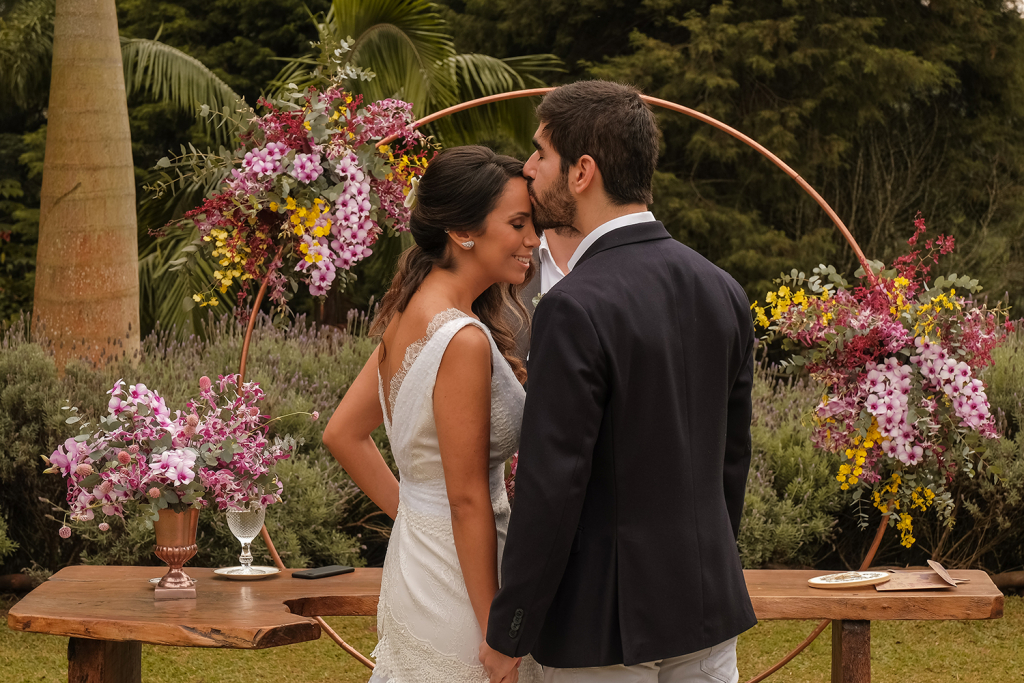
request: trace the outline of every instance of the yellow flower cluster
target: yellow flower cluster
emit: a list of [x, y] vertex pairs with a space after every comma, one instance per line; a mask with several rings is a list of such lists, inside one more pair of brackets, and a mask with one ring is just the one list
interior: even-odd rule
[[[329, 234], [332, 223], [331, 219], [326, 219], [321, 225], [317, 225], [328, 206], [327, 202], [319, 198], [314, 199], [312, 208], [299, 206], [293, 198], [287, 197], [285, 204], [292, 230], [296, 236], [304, 236], [308, 230], [315, 237], [323, 237]], [[271, 202], [269, 208], [278, 213], [281, 207], [277, 202]]]
[[[900, 512], [901, 504], [897, 496], [903, 481], [898, 473], [894, 473], [888, 484], [873, 493], [873, 500], [875, 507], [879, 509], [882, 514], [890, 514], [890, 505], [893, 512], [899, 516], [895, 527], [901, 532], [901, 544], [908, 548], [912, 546], [916, 540], [913, 534], [913, 518], [909, 510]], [[910, 492], [911, 510], [917, 508], [924, 512], [933, 504], [936, 494], [929, 487], [919, 486]]]
[[[214, 271], [214, 277], [218, 282], [219, 289], [223, 294], [233, 283], [236, 278], [242, 281], [252, 278], [249, 274], [244, 272], [241, 267], [245, 260], [245, 254], [250, 252], [248, 247], [242, 246], [240, 252], [227, 242], [231, 236], [226, 229], [218, 228], [213, 228], [209, 234], [203, 237], [203, 241], [215, 241], [215, 248], [212, 255], [224, 269]], [[213, 299], [213, 303], [201, 299], [193, 297], [201, 305], [217, 305]]]
[[841, 482], [841, 490], [847, 490], [853, 485], [859, 484], [859, 478], [863, 472], [863, 468], [868, 450], [872, 448], [881, 441], [881, 436], [876, 419], [872, 418], [871, 426], [863, 439], [859, 436], [855, 437], [851, 448], [846, 449], [845, 454], [848, 461], [840, 465], [839, 472], [836, 476], [837, 481]]
[[[389, 145], [384, 145], [379, 148], [380, 152], [388, 155], [388, 159], [392, 169], [391, 173], [386, 174], [385, 179], [389, 181], [393, 180], [396, 173], [400, 179], [407, 179], [411, 173], [410, 169], [414, 168], [418, 169], [427, 167], [427, 159], [403, 154], [396, 158]], [[402, 189], [404, 194], [408, 195], [409, 189], [408, 185]]]
[[891, 314], [895, 316], [909, 309], [910, 305], [906, 301], [904, 297], [904, 293], [910, 284], [909, 280], [901, 276], [896, 278], [893, 282], [896, 286], [895, 295], [895, 305], [890, 308]]
[[[874, 505], [883, 514], [888, 514], [890, 503], [897, 512], [900, 507], [900, 503], [896, 495], [902, 482], [901, 476], [897, 473], [893, 473], [890, 483], [873, 493], [873, 501]], [[886, 499], [884, 503], [881, 501], [884, 494]]]
[[901, 532], [901, 545], [910, 548], [916, 540], [913, 536], [912, 517], [908, 512], [900, 513], [896, 528]]
[[930, 489], [930, 488], [918, 486], [911, 494], [912, 508], [918, 508], [923, 511], [932, 505], [936, 494]]
[[219, 302], [217, 298], [211, 295], [207, 298], [204, 294], [193, 294], [193, 300], [197, 302], [201, 307], [210, 306], [218, 306]]
[[[810, 296], [802, 289], [793, 291], [787, 286], [783, 285], [775, 292], [768, 292], [765, 298], [770, 307], [760, 307], [755, 303], [751, 307], [755, 314], [757, 325], [767, 328], [771, 321], [778, 321], [793, 306], [800, 306], [803, 311], [807, 309], [811, 301], [819, 297]], [[832, 318], [832, 313], [824, 312], [822, 322], [827, 324]], [[824, 289], [820, 297], [821, 301], [827, 301], [829, 297], [829, 291]]]
[[956, 298], [956, 291], [954, 287], [948, 294], [944, 293], [938, 295], [927, 303], [921, 305], [917, 311], [917, 319], [914, 332], [914, 336], [928, 336], [936, 326], [942, 313], [946, 311], [962, 311], [962, 306]]

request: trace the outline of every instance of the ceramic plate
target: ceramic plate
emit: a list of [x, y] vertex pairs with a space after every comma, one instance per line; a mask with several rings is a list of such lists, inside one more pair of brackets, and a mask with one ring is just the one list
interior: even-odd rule
[[812, 578], [808, 580], [809, 585], [816, 588], [849, 588], [874, 585], [886, 582], [890, 579], [890, 573], [878, 571], [860, 572], [852, 571], [826, 575]]
[[214, 573], [227, 579], [236, 580], [256, 580], [265, 578], [280, 573], [279, 569], [275, 567], [265, 566], [251, 566], [252, 574], [242, 574], [243, 567], [239, 566], [214, 569]]

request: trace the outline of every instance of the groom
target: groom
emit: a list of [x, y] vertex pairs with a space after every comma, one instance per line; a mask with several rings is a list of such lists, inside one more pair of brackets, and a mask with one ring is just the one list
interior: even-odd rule
[[609, 82], [585, 80], [549, 92], [538, 109], [537, 151], [525, 165], [538, 229], [575, 229], [584, 237], [568, 263], [570, 272], [543, 297], [535, 313], [515, 501], [501, 568], [502, 585], [493, 602], [480, 657], [494, 683], [512, 674], [517, 658], [530, 653], [545, 667], [545, 681], [736, 682], [735, 637], [757, 622], [746, 590], [736, 543], [750, 458], [750, 426], [754, 335], [745, 293], [731, 277], [679, 242], [647, 211], [660, 138], [655, 118], [634, 88]]

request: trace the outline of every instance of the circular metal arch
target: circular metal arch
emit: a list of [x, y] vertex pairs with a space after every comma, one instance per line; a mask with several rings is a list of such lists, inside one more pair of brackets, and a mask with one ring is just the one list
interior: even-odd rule
[[[760, 153], [793, 179], [821, 207], [852, 249], [870, 281], [874, 283], [874, 275], [868, 262], [857, 242], [843, 222], [831, 207], [809, 183], [778, 157], [755, 140], [733, 128], [705, 114], [672, 102], [644, 95], [640, 96], [651, 105], [680, 113], [708, 124], [734, 137]], [[496, 94], [461, 103], [426, 116], [416, 121], [412, 127], [417, 128], [455, 113], [491, 103], [505, 100], [544, 95], [555, 88], [545, 87]], [[379, 145], [388, 144], [399, 136], [395, 135], [382, 140]]]

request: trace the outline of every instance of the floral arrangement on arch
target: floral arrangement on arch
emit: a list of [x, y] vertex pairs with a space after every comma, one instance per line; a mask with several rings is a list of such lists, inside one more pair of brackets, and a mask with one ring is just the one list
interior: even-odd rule
[[[97, 510], [106, 517], [123, 517], [127, 501], [138, 501], [148, 506], [154, 520], [159, 510], [169, 507], [177, 512], [215, 504], [219, 510], [241, 509], [250, 501], [265, 505], [280, 501], [282, 485], [272, 472], [275, 462], [290, 457], [297, 444], [292, 438], [267, 439], [267, 422], [257, 404], [265, 396], [257, 383], [247, 382], [238, 387], [238, 375], [228, 375], [215, 384], [205, 376], [199, 380], [199, 398], [187, 401], [185, 409], [172, 414], [160, 394], [141, 383], [127, 386], [119, 379], [109, 392], [108, 411], [95, 425], [84, 421], [77, 436], [68, 439], [48, 457], [42, 456], [48, 466], [47, 473], [58, 473], [67, 479], [67, 500], [72, 521], [87, 522], [95, 519]], [[64, 407], [73, 414], [66, 421], [71, 425], [84, 419], [75, 407]], [[72, 534], [66, 522], [59, 531], [65, 539]], [[98, 525], [102, 532], [110, 529], [105, 520]]]
[[954, 274], [931, 279], [931, 271], [941, 256], [954, 251], [954, 237], [942, 236], [924, 241], [923, 250], [918, 246], [927, 228], [919, 213], [908, 245], [918, 248], [896, 258], [889, 270], [880, 262], [871, 262], [873, 279], [858, 269], [859, 284], [851, 285], [831, 266], [819, 265], [809, 278], [795, 270], [776, 281], [779, 290], [767, 293], [766, 304], [752, 306], [757, 323], [768, 330], [768, 340], [782, 338], [784, 348], [796, 352], [786, 364], [789, 371], [804, 367], [825, 391], [813, 415], [813, 441], [818, 448], [841, 456], [837, 478], [843, 490], [854, 489], [854, 500], [868, 499], [900, 532], [903, 546], [913, 546], [913, 517], [932, 508], [950, 524], [953, 502], [948, 487], [956, 476], [985, 471], [998, 478], [1000, 472], [984, 462], [985, 442], [999, 438], [980, 373], [991, 361], [991, 352], [1014, 327], [1002, 305], [991, 308], [973, 296], [981, 290], [977, 280]]
[[[211, 258], [216, 269], [208, 289], [194, 294], [188, 305], [216, 306], [219, 299], [211, 294], [215, 288], [222, 293], [239, 283], [238, 302], [244, 301], [251, 281], [267, 276], [270, 301], [283, 306], [302, 282], [313, 296], [324, 296], [335, 286], [346, 286], [351, 266], [371, 255], [373, 246], [384, 230], [406, 231], [415, 180], [423, 173], [436, 145], [413, 127], [412, 104], [395, 99], [366, 103], [343, 88], [343, 81], [353, 78], [371, 79], [372, 73], [348, 66], [334, 69], [323, 87], [311, 86], [301, 91], [292, 83], [285, 98], [258, 100], [267, 113], [258, 116], [252, 109], [240, 110], [244, 118], [234, 120], [239, 129], [238, 146], [232, 153], [222, 149], [220, 153], [185, 152], [173, 161], [165, 157], [157, 163], [158, 168], [177, 170], [176, 178], [165, 171], [165, 181], [152, 186], [158, 196], [175, 184], [198, 182], [218, 169], [230, 171], [217, 191], [170, 226], [197, 227], [201, 239], [188, 256], [174, 263], [175, 268], [187, 267], [198, 254]], [[342, 56], [351, 49], [346, 40], [331, 49], [322, 46], [321, 68], [341, 63]], [[379, 145], [380, 140], [397, 135], [393, 145]], [[217, 115], [204, 106], [203, 115]]]

